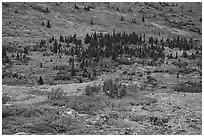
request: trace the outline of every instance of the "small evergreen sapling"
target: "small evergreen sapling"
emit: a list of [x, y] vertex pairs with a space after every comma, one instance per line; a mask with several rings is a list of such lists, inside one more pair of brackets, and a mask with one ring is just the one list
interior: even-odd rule
[[38, 84], [41, 85], [45, 84], [44, 83], [44, 82], [41, 76], [40, 77], [38, 81]]
[[93, 20], [91, 18], [91, 25], [93, 25]]
[[51, 28], [51, 26], [49, 20], [47, 22], [47, 28]]

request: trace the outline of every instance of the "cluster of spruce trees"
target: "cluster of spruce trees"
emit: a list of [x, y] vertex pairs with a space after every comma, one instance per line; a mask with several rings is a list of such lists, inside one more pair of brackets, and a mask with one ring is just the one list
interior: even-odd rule
[[114, 61], [118, 57], [124, 54], [128, 54], [128, 55], [137, 57], [142, 58], [150, 57], [156, 60], [160, 57], [164, 57], [164, 56], [163, 52], [164, 48], [162, 45], [162, 41], [160, 41], [151, 37], [147, 40], [144, 33], [144, 35], [139, 35], [134, 32], [130, 33], [129, 34], [124, 32], [122, 33], [116, 33], [115, 30], [112, 34], [106, 33], [108, 34], [99, 33], [87, 34], [85, 38], [85, 44], [88, 44], [88, 48], [84, 51], [82, 53], [82, 58], [90, 58], [97, 57], [95, 58], [107, 57], [111, 57]]
[[171, 48], [179, 48], [181, 50], [188, 50], [193, 49], [193, 39], [191, 38], [189, 39], [185, 38], [181, 38], [179, 35], [177, 38], [173, 38], [171, 39], [167, 38], [166, 41], [166, 46], [170, 47]]
[[[146, 37], [145, 34], [137, 34], [134, 32], [128, 34], [128, 33], [123, 32], [123, 33], [120, 32], [116, 33], [115, 31], [112, 33], [97, 33], [95, 32], [91, 34], [87, 34], [84, 40], [84, 43], [88, 45], [85, 49], [82, 45], [82, 40], [76, 38], [76, 34], [73, 36], [64, 36], [60, 35], [59, 40], [56, 40], [53, 36], [49, 41], [50, 43], [54, 43], [53, 46], [50, 46], [50, 50], [55, 54], [63, 52], [67, 55], [71, 55], [72, 56], [76, 55], [77, 56], [79, 61], [81, 61], [85, 59], [96, 59], [97, 63], [101, 58], [107, 57], [111, 57], [113, 61], [114, 60], [115, 60], [122, 55], [126, 54], [130, 56], [134, 56], [140, 58], [151, 58], [155, 61], [159, 59], [157, 58], [161, 58], [165, 57], [164, 53], [163, 53], [165, 45], [166, 46], [172, 49], [173, 48], [179, 48], [180, 50], [184, 50], [184, 52], [193, 48], [193, 39], [182, 38], [180, 37], [169, 39], [170, 38], [165, 39], [167, 40], [150, 37]], [[67, 49], [63, 49], [62, 47], [62, 43], [66, 43], [66, 46], [70, 48]], [[45, 45], [45, 41], [41, 40], [39, 47], [41, 47]], [[72, 43], [76, 46], [70, 46], [70, 43]]]

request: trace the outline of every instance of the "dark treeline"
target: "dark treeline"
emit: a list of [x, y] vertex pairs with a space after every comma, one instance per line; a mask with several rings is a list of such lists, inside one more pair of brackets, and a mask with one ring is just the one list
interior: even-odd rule
[[[175, 38], [160, 39], [151, 37], [146, 37], [145, 34], [137, 34], [134, 32], [130, 33], [120, 32], [114, 32], [112, 33], [97, 33], [95, 32], [91, 34], [86, 35], [84, 40], [78, 39], [76, 36], [76, 34], [72, 36], [64, 36], [60, 35], [59, 39], [56, 39], [53, 35], [46, 44], [46, 41], [42, 39], [33, 50], [47, 51], [48, 47], [53, 54], [60, 54], [64, 53], [66, 55], [77, 56], [79, 62], [84, 62], [85, 59], [94, 59], [97, 63], [101, 59], [105, 57], [111, 57], [112, 60], [116, 61], [120, 57], [125, 54], [126, 54], [130, 57], [147, 58], [151, 58], [154, 62], [160, 58], [164, 58], [166, 56], [172, 58], [171, 55], [165, 55], [163, 52], [165, 47], [174, 48], [178, 48], [184, 51], [185, 56], [183, 57], [188, 57], [186, 50], [193, 49], [193, 38], [187, 39], [188, 38], [183, 38], [179, 36]], [[83, 41], [87, 45], [83, 47]], [[28, 54], [27, 48], [25, 53]]]
[[112, 34], [106, 33], [108, 34], [99, 33], [97, 34], [96, 32], [90, 35], [88, 33], [85, 38], [85, 44], [88, 44], [88, 48], [84, 51], [82, 53], [82, 58], [90, 58], [97, 57], [95, 58], [104, 57], [110, 57], [114, 60], [118, 57], [124, 54], [128, 54], [129, 56], [133, 56], [141, 58], [145, 58], [148, 57], [152, 58], [157, 61], [158, 57], [163, 57], [165, 57], [164, 56], [163, 52], [164, 48], [161, 41], [159, 43], [158, 39], [155, 39], [151, 37], [147, 43], [145, 36], [146, 35], [139, 35], [134, 32], [129, 34], [125, 33], [126, 32], [120, 33], [116, 33], [115, 30]]
[[[84, 42], [87, 46], [83, 48], [82, 40], [78, 39], [77, 40], [76, 34], [73, 36], [64, 36], [60, 35], [59, 40], [56, 40], [53, 36], [49, 41], [50, 43], [54, 43], [53, 46], [50, 46], [50, 50], [55, 54], [64, 52], [66, 55], [77, 56], [79, 61], [83, 60], [84, 59], [96, 59], [97, 63], [101, 58], [106, 57], [111, 57], [113, 61], [125, 54], [129, 55], [130, 57], [132, 56], [140, 58], [152, 58], [154, 62], [155, 61], [159, 58], [164, 58], [165, 54], [163, 53], [164, 49], [165, 45], [166, 46], [172, 49], [173, 48], [178, 48], [186, 53], [185, 51], [193, 48], [193, 39], [181, 38], [179, 35], [177, 38], [173, 38], [161, 39], [150, 37], [146, 37], [145, 34], [136, 34], [135, 32], [129, 33], [122, 32], [117, 32], [116, 34], [115, 30], [113, 33], [97, 33], [95, 32], [91, 34], [87, 34], [85, 37]], [[39, 45], [37, 46], [42, 47], [46, 44], [45, 40], [41, 40]], [[66, 47], [68, 47], [67, 49], [63, 48], [62, 43], [66, 43]], [[70, 43], [74, 44], [76, 46], [70, 46]]]

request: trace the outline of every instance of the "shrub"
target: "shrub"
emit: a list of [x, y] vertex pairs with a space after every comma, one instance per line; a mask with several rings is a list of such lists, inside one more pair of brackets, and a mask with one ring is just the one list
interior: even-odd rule
[[47, 7], [45, 8], [41, 6], [36, 4], [29, 5], [32, 7], [32, 8], [38, 11], [45, 13], [49, 13], [50, 12], [48, 8]]
[[127, 87], [121, 83], [116, 81], [114, 81], [110, 79], [109, 79], [105, 81], [103, 87], [103, 92], [108, 96], [111, 98], [120, 98], [124, 97], [127, 93]]
[[150, 120], [153, 125], [162, 126], [166, 125], [165, 124], [169, 122], [169, 118], [167, 117], [162, 117], [152, 116], [151, 115]]
[[9, 96], [5, 93], [3, 93], [2, 98], [2, 104], [6, 104], [7, 102], [11, 100]]
[[[33, 103], [32, 106], [19, 106], [15, 105], [9, 106], [2, 106], [2, 128], [5, 133], [3, 134], [13, 134], [20, 131], [22, 132], [29, 133], [41, 134], [48, 133], [63, 133], [66, 131], [71, 129], [74, 121], [73, 118], [61, 116], [60, 111], [60, 109], [46, 106], [33, 106]], [[32, 125], [28, 124], [27, 126], [27, 121], [32, 122]]]
[[4, 79], [2, 82], [3, 85], [5, 85], [5, 84], [14, 86], [19, 85], [26, 85], [31, 84], [27, 82], [29, 81], [26, 79], [21, 79], [7, 78], [9, 79]]
[[64, 89], [58, 88], [54, 89], [54, 87], [51, 92], [48, 92], [47, 97], [50, 99], [60, 99], [65, 97], [66, 95], [66, 93], [62, 90]]
[[70, 80], [71, 78], [71, 77], [70, 73], [66, 71], [62, 71], [60, 70], [54, 78], [54, 80]]
[[12, 77], [12, 72], [8, 72], [4, 71], [2, 73], [2, 78], [9, 77], [9, 78]]
[[59, 110], [54, 108], [49, 108], [42, 106], [38, 107], [34, 106], [17, 106], [12, 105], [10, 106], [3, 106], [2, 111], [2, 117], [4, 118], [9, 117], [13, 117], [17, 118], [18, 117], [27, 118], [32, 117], [30, 118], [34, 117], [38, 117], [44, 115], [55, 114], [56, 116], [59, 112]]
[[124, 65], [131, 65], [133, 63], [130, 59], [126, 57], [121, 57], [123, 58], [117, 58], [116, 60], [119, 64]]
[[94, 93], [98, 93], [99, 92], [101, 88], [99, 84], [99, 86], [95, 85], [91, 86], [92, 85], [88, 85], [88, 87], [87, 85], [84, 91], [84, 94], [90, 96], [88, 95], [93, 95]]
[[35, 89], [36, 90], [32, 90], [28, 92], [29, 94], [38, 95], [46, 95], [46, 91], [45, 93], [44, 91]]
[[133, 114], [131, 115], [130, 116], [130, 120], [133, 121], [137, 122], [140, 121], [148, 121], [149, 120], [149, 116], [145, 115], [137, 115]]
[[155, 78], [149, 75], [148, 77], [147, 75], [147, 80], [150, 81], [157, 81]]
[[98, 96], [68, 96], [66, 97], [65, 97], [59, 100], [48, 100], [47, 102], [53, 106], [61, 106], [59, 107], [65, 106], [74, 110], [81, 113], [90, 114], [96, 114], [98, 110], [102, 110], [105, 106], [105, 104], [103, 102], [103, 98], [102, 98]]
[[189, 74], [193, 72], [193, 70], [189, 68], [181, 68], [179, 71], [180, 73]]
[[173, 88], [175, 91], [180, 92], [195, 93], [201, 93], [202, 91], [202, 84], [200, 83], [188, 82], [184, 82], [186, 83], [180, 83], [174, 87]]
[[103, 100], [99, 97], [94, 97], [84, 96], [80, 96], [75, 99], [71, 101], [73, 102], [69, 104], [68, 103], [68, 107], [69, 107], [78, 112], [88, 114], [96, 114], [98, 110], [100, 110], [104, 108], [105, 106], [102, 102]]
[[5, 118], [9, 116], [14, 116], [15, 117], [20, 115], [27, 110], [23, 107], [11, 106], [3, 106], [2, 111], [2, 118]]
[[40, 122], [34, 124], [29, 130], [30, 132], [34, 133], [38, 133], [43, 134], [50, 133], [54, 134], [65, 133], [68, 131], [73, 129], [75, 125], [72, 123], [76, 122], [76, 120], [70, 117], [61, 116], [57, 115], [58, 116], [54, 115], [48, 115], [50, 116], [43, 117]]

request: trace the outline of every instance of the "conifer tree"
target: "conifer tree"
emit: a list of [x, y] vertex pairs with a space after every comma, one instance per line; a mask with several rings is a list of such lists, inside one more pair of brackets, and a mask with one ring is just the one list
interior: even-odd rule
[[58, 45], [57, 41], [54, 42], [53, 53], [57, 54], [58, 49]]
[[41, 61], [40, 66], [41, 69], [43, 66]]
[[47, 24], [47, 28], [51, 28], [50, 21], [48, 19]]
[[188, 55], [186, 51], [183, 51], [183, 57], [186, 58], [188, 57]]
[[176, 51], [176, 55], [175, 59], [179, 58], [178, 57], [178, 53]]
[[60, 40], [58, 41], [63, 42], [64, 42], [64, 38], [61, 34], [60, 36]]
[[16, 60], [19, 60], [20, 58], [19, 53], [17, 53], [16, 58]]
[[79, 10], [79, 8], [75, 2], [75, 9]]
[[122, 21], [124, 21], [124, 17], [122, 15], [121, 20]]
[[199, 21], [202, 22], [202, 18], [200, 18]]
[[142, 22], [145, 22], [145, 19], [143, 15], [142, 20]]
[[3, 46], [2, 48], [2, 62], [5, 63], [10, 63], [10, 61], [7, 55], [6, 50]]
[[179, 72], [177, 72], [177, 78], [179, 78]]
[[93, 20], [91, 18], [91, 23], [89, 24], [93, 25]]
[[41, 85], [45, 84], [44, 83], [44, 82], [41, 76], [40, 77], [38, 81], [38, 84]]
[[97, 70], [93, 69], [93, 76], [95, 76], [96, 78], [97, 74], [96, 71]]
[[128, 11], [132, 12], [132, 9], [129, 7]]
[[25, 47], [24, 49], [24, 53], [27, 54], [28, 54], [28, 48]]
[[44, 21], [42, 21], [42, 26], [44, 26]]
[[26, 58], [26, 54], [23, 54], [22, 58], [25, 59]]
[[76, 74], [74, 67], [74, 62], [71, 69], [71, 76], [75, 76]]

